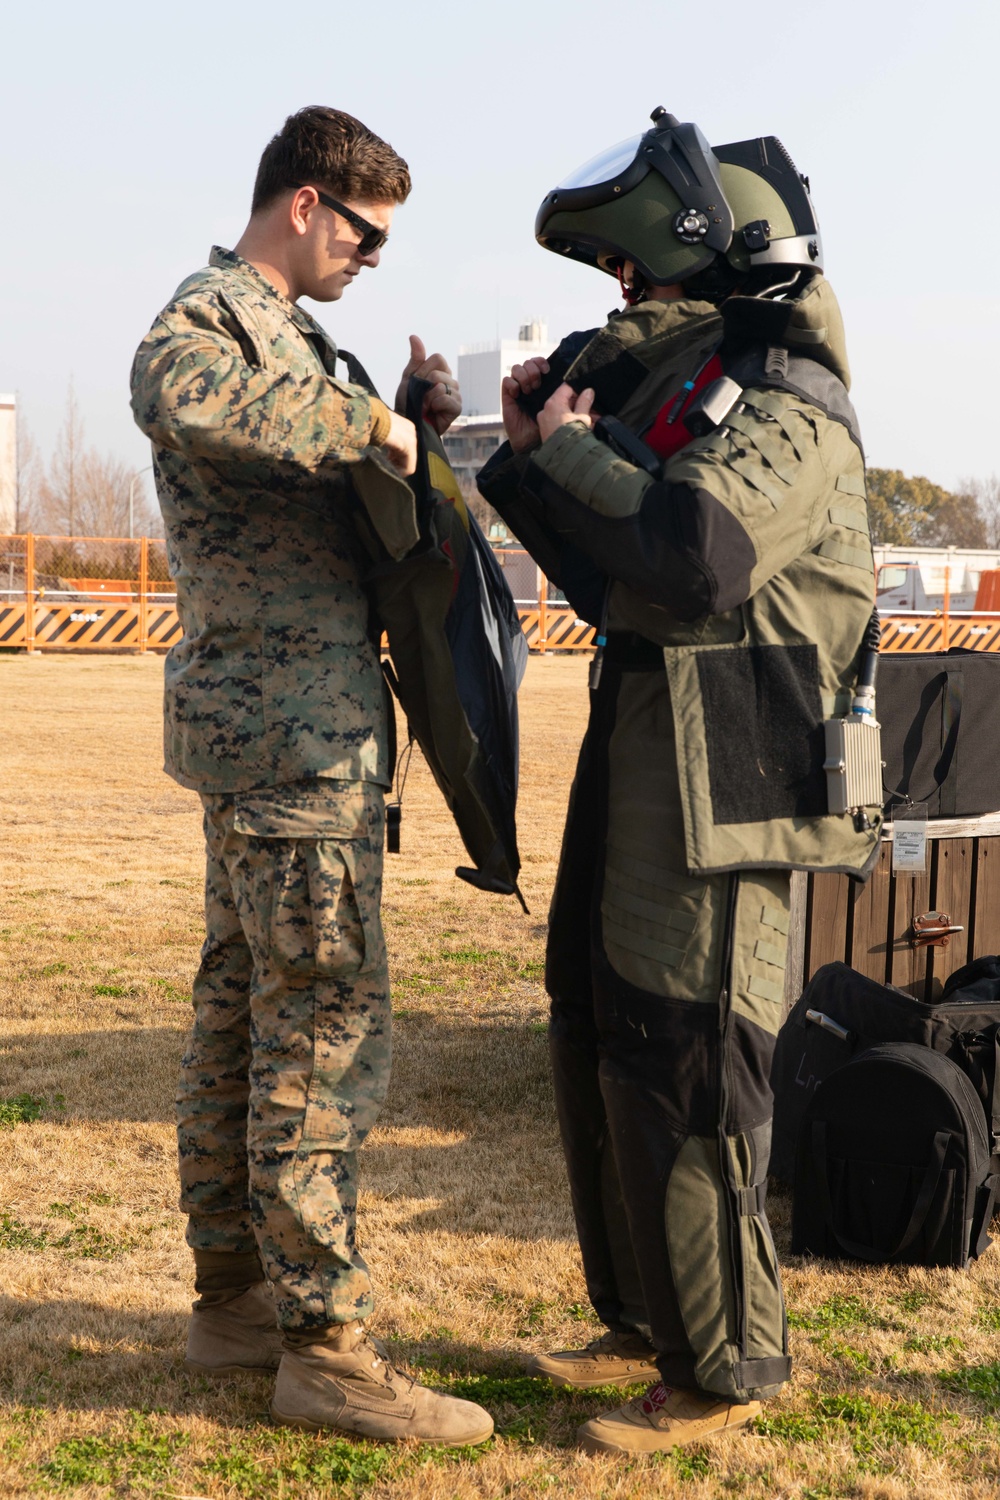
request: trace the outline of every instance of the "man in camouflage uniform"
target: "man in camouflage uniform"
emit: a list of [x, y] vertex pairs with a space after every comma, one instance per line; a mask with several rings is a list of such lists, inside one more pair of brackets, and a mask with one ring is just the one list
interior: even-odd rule
[[535, 228], [542, 245], [619, 276], [629, 306], [600, 329], [569, 338], [549, 361], [530, 361], [503, 383], [507, 442], [479, 476], [480, 489], [598, 633], [589, 725], [574, 782], [551, 916], [546, 971], [555, 1095], [589, 1295], [607, 1331], [586, 1348], [537, 1355], [531, 1371], [562, 1386], [651, 1384], [641, 1396], [581, 1426], [578, 1438], [588, 1451], [652, 1452], [745, 1425], [791, 1373], [780, 1274], [764, 1206], [771, 1123], [770, 1060], [782, 1013], [791, 868], [861, 871], [877, 849], [879, 808], [828, 812], [821, 722], [850, 710], [874, 591], [861, 449], [850, 401], [842, 322], [823, 264], [807, 186], [775, 137], [710, 148], [697, 129], [657, 110], [653, 130], [594, 159], [544, 200]]
[[[384, 789], [388, 783], [387, 711], [376, 636], [351, 543], [352, 475], [388, 459], [403, 476], [415, 469], [416, 436], [412, 424], [382, 404], [355, 363], [340, 373], [336, 347], [297, 299], [336, 300], [363, 267], [376, 267], [395, 208], [410, 192], [409, 170], [392, 149], [349, 115], [317, 106], [292, 115], [262, 154], [249, 224], [235, 251], [213, 249], [210, 265], [184, 281], [139, 347], [132, 374], [134, 418], [150, 438], [184, 637], [166, 658], [165, 769], [202, 796], [207, 849], [206, 938], [194, 987], [194, 1024], [182, 1064], [178, 1108], [181, 1195], [197, 1274], [187, 1367], [211, 1373], [278, 1369], [273, 1415], [288, 1424], [455, 1444], [485, 1440], [493, 1426], [478, 1406], [432, 1393], [393, 1369], [363, 1330], [373, 1302], [368, 1270], [356, 1244], [356, 1156], [385, 1099], [390, 1063], [390, 993], [380, 911]], [[413, 338], [406, 371], [432, 382], [426, 413], [442, 432], [461, 409], [446, 362]]]

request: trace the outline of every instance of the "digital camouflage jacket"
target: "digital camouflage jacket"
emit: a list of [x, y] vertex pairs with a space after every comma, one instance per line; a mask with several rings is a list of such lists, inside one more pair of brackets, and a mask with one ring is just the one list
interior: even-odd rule
[[817, 276], [797, 300], [785, 303], [733, 297], [720, 309], [694, 301], [646, 302], [613, 317], [572, 362], [565, 377], [579, 390], [591, 385], [597, 411], [615, 415], [640, 437], [715, 351], [744, 390], [740, 403], [717, 430], [689, 442], [652, 473], [623, 458], [580, 423], [564, 425], [532, 453], [515, 456], [505, 444], [479, 475], [479, 487], [554, 580], [595, 624], [602, 614], [608, 632], [633, 631], [662, 647], [676, 737], [688, 870], [701, 875], [742, 867], [864, 870], [876, 848], [882, 812], [874, 806], [867, 829], [827, 812], [822, 720], [848, 711], [875, 592], [862, 450], [846, 389], [849, 378], [840, 311], [828, 282]]
[[152, 441], [157, 486], [184, 638], [167, 655], [165, 674], [165, 769], [181, 784], [207, 793], [230, 792], [317, 777], [388, 783], [384, 689], [352, 538], [348, 474], [372, 465], [373, 448], [388, 434], [389, 410], [371, 393], [336, 376], [337, 348], [314, 320], [279, 293], [257, 270], [231, 252], [215, 248], [209, 266], [184, 281], [140, 344], [132, 369], [132, 406], [136, 422]]

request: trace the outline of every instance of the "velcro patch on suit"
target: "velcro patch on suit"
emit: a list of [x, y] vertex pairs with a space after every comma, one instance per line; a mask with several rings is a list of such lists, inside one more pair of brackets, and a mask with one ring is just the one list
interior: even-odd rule
[[861, 510], [857, 510], [843, 506], [830, 506], [828, 513], [831, 523], [841, 526], [849, 530], [867, 534], [869, 529], [867, 514]]
[[859, 549], [833, 539], [827, 539], [812, 549], [815, 554], [833, 561], [870, 572], [872, 568], [872, 555], [870, 549]]
[[770, 927], [782, 934], [787, 935], [790, 929], [790, 918], [788, 913], [775, 907], [766, 905], [761, 908], [760, 920], [763, 925]]
[[602, 902], [603, 936], [605, 944], [613, 944], [625, 950], [676, 968], [682, 964], [686, 955], [686, 948], [674, 946], [659, 940], [647, 931], [639, 930], [640, 923], [629, 918], [628, 914], [617, 911], [606, 902]]
[[864, 476], [863, 474], [856, 474], [844, 473], [839, 476], [836, 482], [836, 489], [840, 492], [866, 499], [867, 494]]
[[610, 840], [607, 847], [606, 868], [626, 877], [636, 877], [653, 885], [700, 902], [704, 897], [707, 887], [705, 882], [667, 870], [638, 858], [630, 850], [618, 849]]
[[697, 925], [697, 918], [694, 913], [682, 910], [665, 908], [661, 902], [650, 900], [622, 888], [612, 872], [607, 872], [606, 884], [610, 889], [605, 899], [605, 905], [610, 909], [616, 909], [651, 922], [667, 926], [687, 934], [693, 933]]
[[761, 940], [757, 940], [754, 949], [754, 957], [779, 968], [784, 968], [786, 964], [786, 948]]
[[697, 666], [703, 706], [713, 821], [718, 824], [765, 822], [775, 818], [820, 816], [827, 811], [826, 781], [823, 765], [825, 756], [817, 647], [812, 644], [726, 648], [698, 653]]
[[758, 996], [775, 1004], [780, 1004], [784, 997], [784, 989], [782, 984], [767, 980], [752, 974], [747, 983], [747, 989], [750, 994]]

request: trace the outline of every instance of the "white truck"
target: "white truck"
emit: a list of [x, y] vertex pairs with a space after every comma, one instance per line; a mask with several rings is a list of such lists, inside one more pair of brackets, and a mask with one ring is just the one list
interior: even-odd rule
[[972, 611], [976, 609], [994, 609], [995, 579], [991, 576], [1000, 570], [1000, 550], [876, 545], [874, 549], [876, 572], [876, 604], [882, 615], [906, 611], [926, 613], [944, 609], [946, 601], [950, 611]]

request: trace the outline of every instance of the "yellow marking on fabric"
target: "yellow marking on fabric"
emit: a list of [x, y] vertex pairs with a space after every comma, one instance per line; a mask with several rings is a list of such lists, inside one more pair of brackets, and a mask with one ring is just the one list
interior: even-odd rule
[[760, 919], [762, 924], [771, 927], [784, 935], [788, 934], [790, 927], [790, 918], [788, 913], [778, 908], [766, 905], [762, 907]]
[[836, 482], [836, 489], [841, 492], [863, 498], [867, 498], [865, 482], [863, 476], [859, 476], [845, 473], [840, 475]]
[[427, 455], [429, 480], [432, 486], [439, 491], [454, 504], [466, 530], [470, 529], [469, 514], [458, 481], [449, 464], [435, 452], [429, 451]]
[[783, 970], [786, 965], [786, 952], [784, 948], [760, 939], [755, 942], [754, 957]]

